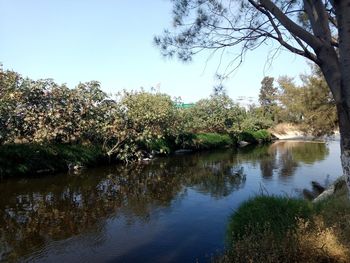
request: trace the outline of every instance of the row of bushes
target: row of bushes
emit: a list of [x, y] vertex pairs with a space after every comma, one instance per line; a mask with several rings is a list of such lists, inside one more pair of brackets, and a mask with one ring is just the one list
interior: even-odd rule
[[[101, 90], [99, 83], [95, 81], [81, 83], [72, 89], [48, 79], [34, 81], [12, 71], [5, 71], [0, 68], [0, 145], [11, 143], [67, 144], [84, 144], [99, 145], [108, 156], [115, 156], [118, 160], [128, 161], [142, 158], [147, 148], [159, 148], [167, 152], [171, 151], [161, 143], [169, 140], [175, 142], [180, 141], [188, 135], [208, 133], [228, 134], [235, 137], [243, 132], [248, 130], [253, 132], [269, 127], [269, 123], [253, 108], [247, 110], [235, 103], [224, 93], [211, 95], [209, 99], [202, 99], [189, 108], [183, 108], [180, 100], [171, 98], [165, 94], [142, 91], [133, 92], [123, 91], [111, 97]], [[201, 134], [191, 140], [183, 142], [194, 148], [202, 148], [202, 140], [204, 145], [209, 141], [203, 148], [211, 148], [220, 143], [215, 137], [207, 138]], [[229, 139], [226, 135], [222, 135], [225, 141], [227, 145]]]

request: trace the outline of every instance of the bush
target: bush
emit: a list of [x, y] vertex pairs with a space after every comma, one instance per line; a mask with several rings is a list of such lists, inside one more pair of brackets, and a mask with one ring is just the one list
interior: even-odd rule
[[159, 139], [155, 139], [148, 141], [150, 142], [145, 143], [145, 147], [149, 153], [150, 152], [154, 151], [157, 152], [159, 154], [168, 154], [172, 152], [172, 144], [173, 144], [170, 139], [167, 139], [161, 138]]
[[185, 132], [198, 133], [228, 133], [239, 130], [239, 125], [244, 117], [245, 112], [244, 108], [241, 107], [225, 94], [215, 94], [206, 99], [200, 100], [191, 107], [182, 111]]

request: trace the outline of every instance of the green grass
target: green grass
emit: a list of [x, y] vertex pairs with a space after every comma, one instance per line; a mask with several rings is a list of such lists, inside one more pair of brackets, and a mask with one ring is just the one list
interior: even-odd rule
[[283, 237], [287, 232], [295, 227], [297, 223], [297, 218], [302, 218], [306, 219], [310, 218], [312, 209], [311, 207], [311, 203], [301, 199], [292, 199], [285, 197], [263, 196], [258, 196], [242, 204], [235, 214], [234, 213], [230, 220], [228, 230], [228, 239], [229, 244], [245, 235], [255, 235], [261, 233], [266, 229], [268, 229], [279, 238]]
[[95, 146], [73, 145], [63, 145], [65, 144], [58, 145], [50, 144], [46, 145], [34, 144], [8, 144], [0, 147], [0, 177], [10, 177], [28, 175], [33, 175], [43, 173], [50, 173], [62, 171], [67, 171], [69, 163], [78, 164], [78, 163], [85, 166], [92, 166], [104, 160], [104, 156], [101, 149]]
[[233, 145], [233, 141], [232, 140], [228, 134], [208, 133], [204, 133], [200, 134], [197, 134], [194, 139], [194, 147], [197, 149], [212, 149], [228, 147]]
[[271, 196], [258, 196], [244, 203], [240, 207], [231, 217], [228, 224], [227, 237], [227, 252], [215, 261], [222, 262], [341, 262], [350, 262], [350, 204], [345, 183], [341, 183], [334, 195], [329, 198], [318, 203], [312, 203], [305, 200]]
[[178, 135], [175, 141], [175, 148], [180, 149], [205, 150], [223, 148], [228, 147], [235, 145], [235, 143], [232, 139], [229, 134], [207, 133], [200, 133], [198, 134], [188, 133]]
[[238, 140], [240, 141], [244, 141], [255, 144], [255, 143], [259, 143], [270, 142], [272, 139], [272, 137], [270, 133], [266, 130], [260, 130], [258, 131], [247, 131], [243, 132], [238, 135]]

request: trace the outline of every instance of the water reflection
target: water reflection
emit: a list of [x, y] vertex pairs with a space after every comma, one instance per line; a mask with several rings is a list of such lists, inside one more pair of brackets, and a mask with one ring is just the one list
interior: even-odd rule
[[[103, 244], [104, 236], [109, 231], [106, 225], [107, 219], [117, 221], [121, 217], [125, 218], [126, 224], [132, 227], [136, 221], [147, 225], [151, 217], [155, 216], [160, 209], [167, 208], [171, 211], [174, 200], [183, 200], [189, 197], [187, 192], [191, 189], [199, 194], [207, 196], [214, 202], [228, 196], [240, 189], [245, 189], [246, 180], [249, 175], [246, 170], [248, 164], [259, 167], [261, 176], [265, 178], [272, 178], [275, 174], [279, 177], [288, 177], [293, 176], [298, 166], [311, 164], [324, 160], [329, 153], [328, 148], [324, 144], [316, 143], [279, 142], [272, 145], [243, 149], [238, 151], [230, 150], [206, 153], [189, 154], [158, 159], [149, 163], [126, 167], [121, 166], [95, 169], [84, 171], [78, 175], [63, 175], [41, 178], [2, 181], [0, 187], [0, 261], [15, 261], [32, 257], [34, 253], [40, 253], [49, 242], [68, 239], [78, 235], [92, 235]], [[188, 246], [192, 249], [197, 245], [193, 244]], [[208, 218], [208, 226], [212, 222]]]

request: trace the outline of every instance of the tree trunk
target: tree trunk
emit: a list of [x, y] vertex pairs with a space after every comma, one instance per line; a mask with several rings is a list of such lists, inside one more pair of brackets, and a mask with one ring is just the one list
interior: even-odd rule
[[341, 151], [341, 163], [343, 171], [343, 174], [345, 178], [348, 189], [349, 198], [350, 200], [350, 118], [349, 120], [350, 113], [349, 108], [341, 104], [340, 103], [337, 107], [339, 123], [339, 127], [341, 139], [340, 143]]
[[341, 162], [349, 193], [349, 199], [350, 197], [350, 0], [338, 0], [333, 2], [335, 7], [338, 25], [339, 47], [339, 63], [341, 79], [340, 80], [340, 100], [336, 100], [339, 122], [339, 126], [341, 138]]

